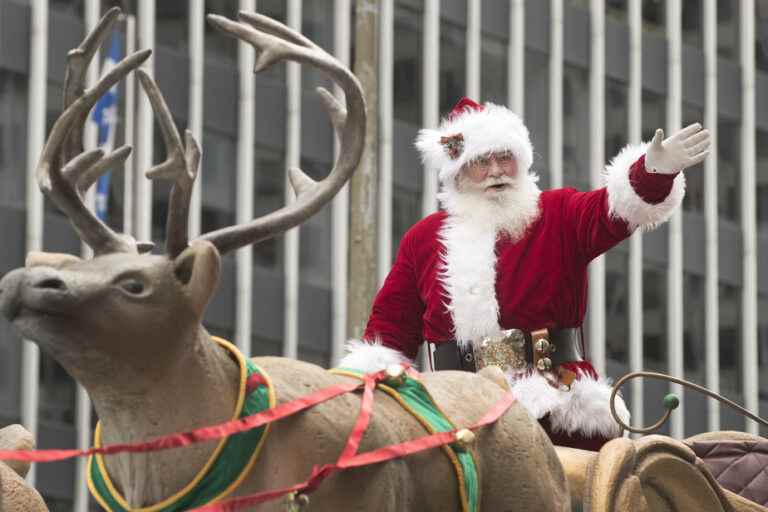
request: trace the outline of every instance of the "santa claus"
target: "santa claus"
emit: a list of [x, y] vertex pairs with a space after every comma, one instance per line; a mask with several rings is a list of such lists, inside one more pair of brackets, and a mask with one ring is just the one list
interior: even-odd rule
[[[589, 262], [632, 234], [635, 229], [651, 229], [669, 218], [684, 196], [685, 180], [681, 171], [702, 161], [708, 153], [709, 133], [696, 123], [665, 139], [660, 128], [650, 143], [625, 147], [605, 170], [605, 187], [585, 193], [569, 188], [541, 191], [530, 169], [534, 154], [528, 131], [521, 119], [507, 108], [492, 104], [480, 105], [464, 97], [436, 130], [421, 129], [416, 144], [426, 168], [439, 173], [441, 210], [419, 221], [403, 236], [394, 265], [376, 297], [363, 340], [351, 342], [340, 366], [372, 371], [394, 363], [414, 360], [422, 341], [429, 342], [437, 369], [457, 368], [471, 370], [493, 363], [505, 369], [513, 395], [542, 425], [556, 444], [595, 450], [621, 433], [609, 410], [610, 386], [584, 358], [585, 350], [581, 327], [585, 316]], [[627, 408], [621, 401], [616, 410], [624, 421], [630, 420]]]

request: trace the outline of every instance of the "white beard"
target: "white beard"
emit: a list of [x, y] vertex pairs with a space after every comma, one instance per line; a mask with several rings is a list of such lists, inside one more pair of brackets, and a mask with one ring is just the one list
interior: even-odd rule
[[[446, 212], [461, 222], [469, 224], [480, 230], [488, 229], [498, 234], [505, 234], [513, 241], [520, 239], [529, 225], [538, 218], [539, 212], [538, 202], [540, 193], [537, 183], [538, 176], [527, 173], [517, 178], [510, 178], [505, 176], [498, 178], [489, 178], [479, 183], [474, 183], [459, 175], [455, 183], [445, 183], [438, 198]], [[487, 191], [487, 187], [500, 183], [507, 183], [507, 188], [500, 191]]]
[[526, 173], [521, 177], [512, 181], [513, 186], [499, 192], [486, 192], [484, 184], [445, 183], [438, 197], [448, 215], [438, 235], [444, 249], [441, 256], [442, 263], [438, 276], [450, 301], [445, 304], [453, 320], [455, 338], [461, 345], [483, 336], [496, 334], [501, 330], [498, 321], [499, 307], [495, 293], [496, 265], [495, 243], [501, 233], [516, 242], [524, 235], [527, 228], [538, 218], [539, 212], [538, 202], [540, 191], [536, 184], [537, 177]]

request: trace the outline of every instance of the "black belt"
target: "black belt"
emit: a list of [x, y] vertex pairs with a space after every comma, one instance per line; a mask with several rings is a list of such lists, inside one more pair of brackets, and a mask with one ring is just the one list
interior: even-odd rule
[[460, 345], [455, 340], [451, 340], [438, 344], [432, 344], [435, 348], [433, 354], [434, 370], [438, 371], [445, 370], [459, 370], [475, 372], [476, 368], [474, 360], [474, 355], [470, 344]]
[[[476, 367], [474, 354], [471, 343], [458, 344], [455, 339], [437, 344], [431, 344], [434, 348], [433, 357], [435, 370], [459, 370], [475, 372]], [[547, 354], [551, 362], [551, 366], [555, 368], [563, 363], [583, 360], [581, 328], [565, 328], [561, 329], [548, 329], [549, 341], [555, 348]], [[530, 332], [524, 331], [525, 341], [526, 360], [533, 365], [534, 341]]]

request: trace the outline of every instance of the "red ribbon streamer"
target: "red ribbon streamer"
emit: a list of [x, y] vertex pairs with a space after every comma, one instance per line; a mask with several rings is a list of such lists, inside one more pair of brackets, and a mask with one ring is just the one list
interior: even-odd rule
[[[136, 453], [159, 451], [217, 439], [249, 430], [286, 417], [343, 394], [364, 387], [360, 410], [355, 425], [339, 458], [336, 463], [313, 467], [310, 477], [304, 482], [285, 488], [262, 492], [196, 508], [193, 512], [230, 512], [269, 501], [292, 492], [310, 493], [316, 489], [328, 475], [341, 470], [374, 464], [406, 456], [454, 442], [456, 430], [438, 433], [357, 454], [360, 442], [369, 422], [372, 411], [375, 384], [386, 376], [384, 371], [364, 375], [363, 382], [354, 382], [330, 386], [295, 400], [247, 417], [189, 431], [165, 436], [141, 443], [116, 444], [85, 450], [68, 449], [32, 450], [0, 450], [0, 460], [14, 460], [34, 462], [51, 462], [97, 454], [106, 455], [128, 452]], [[495, 422], [511, 406], [515, 399], [511, 393], [507, 393], [477, 422], [468, 428], [473, 430]], [[248, 388], [264, 383], [262, 379], [253, 379], [247, 382]], [[405, 368], [409, 375], [416, 373], [409, 368]]]
[[[134, 453], [151, 452], [186, 446], [196, 443], [219, 439], [226, 436], [246, 431], [286, 417], [338, 396], [357, 389], [364, 385], [364, 382], [351, 382], [327, 387], [303, 397], [250, 416], [188, 431], [157, 438], [148, 442], [116, 444], [86, 450], [68, 449], [28, 450], [0, 450], [0, 460], [13, 460], [35, 462], [51, 462], [97, 454], [106, 455], [129, 452]], [[384, 371], [376, 372], [365, 376], [375, 382], [384, 378]]]
[[[437, 433], [359, 454], [349, 451], [355, 435], [363, 435], [357, 430], [360, 425], [367, 425], [367, 420], [361, 420], [366, 411], [364, 391], [364, 399], [356, 425], [348, 441], [347, 445], [336, 463], [313, 467], [310, 476], [305, 482], [281, 489], [267, 491], [231, 499], [218, 503], [196, 508], [191, 512], [233, 512], [243, 508], [260, 504], [293, 492], [309, 493], [316, 489], [325, 478], [334, 472], [350, 468], [374, 464], [406, 456], [454, 442], [456, 430]], [[506, 393], [482, 418], [468, 428], [474, 430], [490, 424], [498, 420], [515, 401], [514, 396], [510, 393]], [[365, 391], [369, 391], [367, 379]]]

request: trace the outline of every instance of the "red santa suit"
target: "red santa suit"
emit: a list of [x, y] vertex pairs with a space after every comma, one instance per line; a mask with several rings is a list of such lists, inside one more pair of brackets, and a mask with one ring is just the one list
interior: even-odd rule
[[[423, 340], [435, 343], [466, 342], [513, 328], [529, 331], [545, 328], [581, 327], [587, 307], [588, 263], [629, 236], [637, 228], [650, 228], [667, 219], [684, 195], [684, 175], [651, 174], [644, 167], [645, 145], [631, 146], [621, 151], [605, 171], [605, 187], [584, 193], [568, 188], [540, 192], [530, 168], [533, 151], [527, 130], [519, 118], [506, 108], [490, 104], [482, 107], [471, 105], [445, 120], [438, 130], [422, 130], [416, 143], [427, 167], [438, 171], [442, 186], [439, 198], [443, 209], [419, 221], [402, 238], [393, 268], [375, 299], [363, 342], [353, 343], [342, 365], [370, 370], [415, 357]], [[509, 376], [512, 392], [534, 418], [541, 420], [555, 442], [594, 449], [621, 432], [609, 413], [610, 386], [598, 376], [588, 361], [577, 364], [579, 379], [566, 391], [552, 386], [535, 371]], [[458, 191], [456, 177], [463, 165], [479, 156], [511, 150], [517, 160], [518, 174], [512, 194], [502, 210], [483, 208], [479, 202], [488, 200]], [[621, 400], [616, 411], [626, 423], [630, 414]]]

